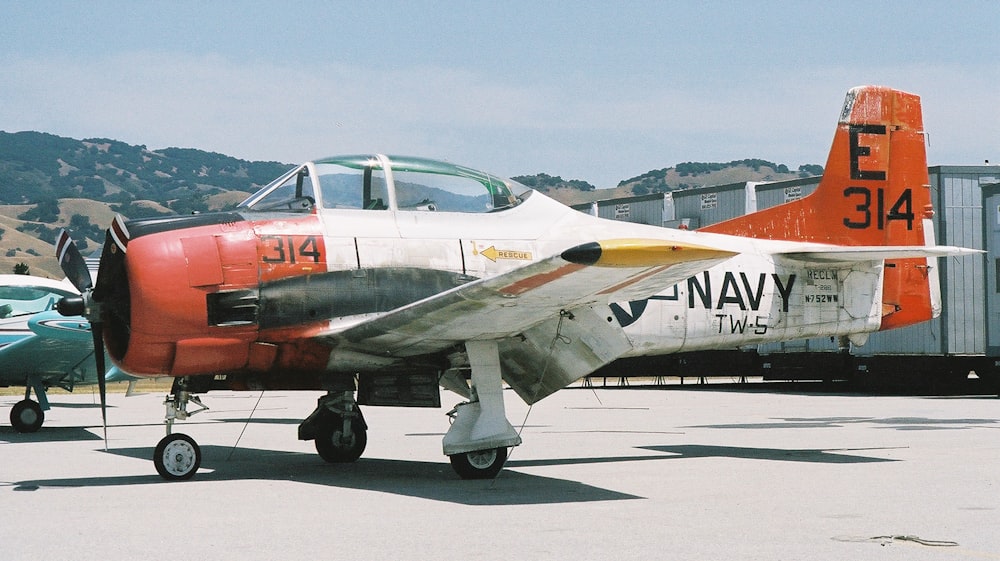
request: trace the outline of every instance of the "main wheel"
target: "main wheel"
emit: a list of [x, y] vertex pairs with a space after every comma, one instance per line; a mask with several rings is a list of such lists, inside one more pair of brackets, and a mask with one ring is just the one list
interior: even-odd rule
[[456, 473], [463, 479], [494, 479], [501, 470], [507, 458], [508, 452], [506, 447], [491, 449], [481, 450], [457, 454], [449, 456], [451, 464]]
[[320, 428], [315, 439], [315, 447], [319, 455], [326, 461], [330, 463], [342, 463], [353, 462], [360, 458], [366, 446], [367, 441], [366, 428], [360, 418], [352, 419], [351, 428], [351, 434], [344, 439], [342, 429], [343, 423], [338, 419], [330, 425]]
[[154, 452], [153, 460], [157, 471], [164, 479], [172, 481], [190, 479], [200, 467], [201, 457], [200, 447], [191, 437], [180, 433], [174, 433], [166, 436], [159, 442]]
[[11, 424], [16, 431], [22, 433], [32, 433], [37, 431], [42, 425], [44, 421], [44, 413], [38, 403], [29, 399], [25, 399], [15, 404], [12, 409], [10, 415]]

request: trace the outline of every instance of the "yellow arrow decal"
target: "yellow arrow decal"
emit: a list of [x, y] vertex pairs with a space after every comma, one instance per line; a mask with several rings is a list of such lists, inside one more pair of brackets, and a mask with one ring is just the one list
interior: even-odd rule
[[510, 250], [499, 250], [494, 247], [496, 246], [490, 246], [489, 248], [479, 251], [479, 254], [494, 262], [495, 262], [499, 259], [510, 260], [531, 260], [533, 255], [529, 252]]

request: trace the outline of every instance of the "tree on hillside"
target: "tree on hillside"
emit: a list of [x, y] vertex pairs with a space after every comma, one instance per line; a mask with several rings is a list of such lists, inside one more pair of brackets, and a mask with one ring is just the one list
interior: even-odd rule
[[85, 197], [99, 200], [106, 192], [106, 187], [104, 181], [96, 177], [87, 177], [80, 180], [79, 184], [81, 188], [81, 194]]
[[19, 215], [18, 218], [22, 220], [49, 223], [53, 223], [57, 221], [59, 216], [59, 203], [56, 197], [49, 195], [43, 195], [37, 202], [35, 207]]
[[50, 228], [41, 224], [28, 222], [20, 225], [17, 228], [18, 231], [28, 234], [48, 243], [54, 244], [59, 230], [58, 228]]
[[96, 240], [103, 240], [104, 233], [104, 229], [97, 225], [91, 223], [88, 216], [78, 214], [74, 214], [70, 220], [69, 227], [69, 231], [73, 232], [76, 237], [80, 238], [85, 237]]
[[538, 189], [555, 189], [561, 187], [565, 187], [583, 191], [592, 191], [596, 189], [594, 185], [582, 180], [566, 180], [559, 176], [554, 176], [544, 173], [540, 173], [530, 176], [520, 176], [512, 177], [511, 179], [531, 188]]
[[816, 176], [822, 176], [824, 172], [823, 166], [812, 164], [806, 165], [800, 165], [798, 169], [799, 175], [803, 177]]
[[13, 268], [13, 273], [20, 275], [28, 275], [30, 274], [29, 270], [29, 266], [24, 262], [20, 262], [15, 264]]

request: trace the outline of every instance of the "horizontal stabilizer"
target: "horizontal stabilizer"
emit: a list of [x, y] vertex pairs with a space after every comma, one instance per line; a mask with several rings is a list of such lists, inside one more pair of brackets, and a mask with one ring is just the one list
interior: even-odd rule
[[801, 251], [795, 250], [778, 254], [782, 256], [799, 261], [828, 263], [837, 262], [855, 262], [894, 259], [948, 257], [984, 253], [980, 250], [951, 246], [830, 246], [826, 248], [811, 248]]

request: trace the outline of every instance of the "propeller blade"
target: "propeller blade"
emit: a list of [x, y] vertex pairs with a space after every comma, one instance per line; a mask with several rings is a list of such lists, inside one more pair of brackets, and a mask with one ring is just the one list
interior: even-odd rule
[[107, 433], [107, 394], [105, 348], [103, 337], [103, 325], [102, 302], [114, 285], [112, 281], [123, 268], [123, 258], [129, 235], [123, 218], [118, 214], [106, 235], [106, 241], [102, 254], [98, 275], [100, 291], [96, 290], [86, 263], [67, 231], [62, 230], [58, 236], [56, 249], [61, 268], [69, 280], [81, 293], [81, 297], [61, 299], [57, 307], [62, 314], [67, 315], [83, 314], [90, 321], [97, 374], [97, 381], [100, 398], [105, 450], [108, 450]]
[[79, 250], [69, 234], [66, 230], [61, 230], [57, 238], [56, 250], [58, 259], [62, 270], [73, 285], [82, 293], [92, 288], [93, 284], [88, 267]]
[[124, 265], [124, 260], [130, 235], [125, 224], [124, 218], [117, 214], [114, 220], [106, 232], [105, 240], [102, 251], [97, 277], [97, 283], [95, 289], [95, 299], [104, 301], [114, 289], [116, 282], [121, 276]]
[[105, 446], [105, 450], [108, 451], [107, 436], [106, 385], [105, 375], [106, 371], [105, 356], [105, 352], [103, 338], [103, 322], [98, 321], [91, 321], [91, 329], [93, 340], [97, 373], [98, 387], [101, 406], [102, 422]]

